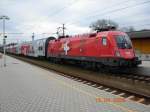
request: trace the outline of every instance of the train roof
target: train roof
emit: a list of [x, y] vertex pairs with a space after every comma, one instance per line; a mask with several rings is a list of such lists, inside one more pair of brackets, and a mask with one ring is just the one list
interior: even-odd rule
[[68, 37], [93, 37], [98, 35], [105, 36], [109, 35], [113, 34], [111, 35], [120, 34], [126, 34], [124, 32], [120, 31], [113, 30], [111, 31], [103, 31], [95, 33], [89, 33], [76, 35], [70, 36]]

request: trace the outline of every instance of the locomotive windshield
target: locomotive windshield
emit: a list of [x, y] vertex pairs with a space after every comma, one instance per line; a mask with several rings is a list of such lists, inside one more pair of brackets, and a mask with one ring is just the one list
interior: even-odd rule
[[115, 38], [116, 36], [116, 40], [118, 48], [123, 49], [131, 49], [132, 47], [131, 41], [128, 35], [116, 35]]

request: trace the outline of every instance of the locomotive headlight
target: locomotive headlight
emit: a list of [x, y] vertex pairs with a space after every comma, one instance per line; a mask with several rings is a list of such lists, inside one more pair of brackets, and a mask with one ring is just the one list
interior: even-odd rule
[[119, 51], [116, 51], [115, 54], [115, 56], [120, 57], [121, 56]]

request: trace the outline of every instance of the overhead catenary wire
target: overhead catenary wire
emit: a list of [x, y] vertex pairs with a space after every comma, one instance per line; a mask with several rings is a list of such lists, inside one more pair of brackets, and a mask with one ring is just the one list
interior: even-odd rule
[[[128, 22], [120, 23], [119, 26], [126, 26], [128, 24], [132, 26], [133, 25], [137, 25], [137, 23], [141, 23], [141, 22], [145, 21], [149, 21], [150, 19], [150, 18], [144, 18], [146, 19], [136, 20]], [[144, 23], [142, 23], [142, 24], [143, 24]], [[146, 24], [147, 24], [147, 23], [146, 22]]]
[[[26, 40], [23, 40], [20, 38], [11, 39], [13, 38], [9, 39], [6, 39], [10, 41], [9, 43], [16, 42], [24, 42]], [[146, 23], [144, 24], [137, 24], [134, 26], [150, 26], [150, 23]], [[129, 27], [127, 26], [122, 26], [125, 27]], [[41, 34], [43, 34], [42, 32]], [[13, 36], [15, 36], [14, 34]], [[28, 41], [29, 41], [29, 40], [28, 39]]]
[[80, 0], [74, 0], [73, 2], [68, 4], [68, 5], [61, 8], [55, 11], [49, 15], [47, 15], [53, 17], [57, 15], [66, 9], [72, 6], [77, 2]]
[[[149, 26], [150, 24], [150, 23], [145, 23], [143, 24], [137, 24], [133, 26]], [[128, 27], [126, 26], [128, 25], [124, 26], [124, 27]]]
[[[133, 8], [131, 7], [134, 5], [132, 5], [129, 7], [130, 6], [125, 7], [118, 9], [120, 8], [116, 9], [106, 12], [102, 12], [99, 14], [98, 15], [104, 14], [108, 14], [112, 12], [115, 12], [129, 8]], [[72, 5], [73, 5], [78, 1], [74, 1], [73, 4], [72, 2], [70, 6], [66, 6], [62, 8], [60, 12], [59, 12], [59, 9], [58, 11], [60, 14], [61, 12], [61, 11], [65, 10], [66, 9]], [[113, 6], [117, 6], [127, 2], [129, 0], [126, 0], [112, 5]], [[143, 1], [145, 2], [141, 2], [137, 4], [133, 4], [136, 6], [139, 5], [146, 4], [148, 2], [149, 4], [150, 1]], [[76, 21], [71, 24], [75, 23], [82, 21], [83, 20], [78, 20], [80, 21]], [[95, 18], [91, 15], [88, 17], [87, 18], [90, 18], [90, 16], [93, 18]], [[58, 13], [54, 13], [55, 16], [55, 14], [58, 15]], [[95, 17], [97, 16], [96, 14]], [[70, 24], [66, 24], [69, 25], [70, 25]], [[86, 20], [88, 19], [84, 19]], [[142, 3], [143, 4], [141, 4], [141, 3]], [[107, 7], [107, 9], [108, 9], [108, 8]], [[63, 9], [63, 10], [62, 10], [62, 9]]]
[[[115, 7], [123, 4], [128, 3], [129, 0], [127, 0], [119, 2], [118, 2], [109, 6], [110, 7], [114, 7], [115, 5]], [[107, 7], [102, 8], [104, 9], [100, 9], [103, 10], [107, 10], [109, 8]], [[100, 10], [95, 10], [97, 11], [90, 12], [93, 13], [98, 12]], [[131, 1], [136, 1], [134, 0], [130, 0]]]
[[[112, 10], [107, 12], [106, 13], [109, 14], [112, 12], [110, 11], [117, 12], [123, 10], [130, 8], [132, 8], [134, 6], [132, 5], [128, 6], [118, 9], [120, 8]], [[134, 4], [135, 6], [134, 7], [145, 4], [149, 3], [150, 1], [146, 1], [142, 2]], [[106, 12], [103, 12], [97, 15], [106, 14], [104, 13]], [[40, 34], [35, 34], [38, 35], [42, 35]], [[123, 2], [128, 1], [126, 0]], [[16, 34], [16, 35], [20, 35], [18, 34]], [[97, 16], [96, 14], [95, 17]], [[93, 15], [92, 17], [94, 18]], [[138, 25], [137, 23], [136, 26]], [[87, 20], [86, 18], [85, 20]], [[120, 1], [120, 3], [121, 3], [121, 2]], [[118, 4], [119, 4], [119, 3], [118, 2]], [[141, 5], [141, 3], [142, 3], [142, 4]], [[67, 7], [66, 6], [66, 8], [67, 8]], [[127, 8], [127, 7], [128, 7], [129, 8]], [[75, 21], [75, 23], [76, 23], [76, 22]], [[67, 23], [67, 25], [68, 25], [68, 24]], [[130, 23], [130, 25], [131, 25], [131, 24]], [[25, 34], [25, 33], [24, 32], [24, 34]], [[30, 34], [31, 36], [31, 33]], [[13, 35], [13, 34], [12, 33], [12, 35]], [[14, 35], [15, 35], [15, 34], [14, 34]]]
[[[146, 4], [150, 3], [150, 0], [149, 0], [147, 1], [146, 1], [134, 4], [123, 7], [115, 9], [105, 12], [100, 13], [95, 15], [91, 15], [87, 17], [84, 18], [84, 20], [89, 20], [91, 17], [93, 19], [94, 18], [101, 15], [103, 16], [109, 14], [115, 13], [123, 10], [135, 7]], [[72, 24], [81, 22], [81, 20], [79, 20], [69, 23], [68, 24], [68, 25], [72, 25]]]
[[[68, 8], [72, 6], [81, 0], [74, 0], [74, 2], [69, 4], [71, 5], [69, 6], [64, 6], [64, 7], [59, 9], [56, 11], [55, 11], [51, 14], [49, 15], [52, 17], [58, 15], [63, 11]], [[129, 0], [125, 0], [125, 1], [118, 2], [112, 5], [111, 6], [111, 7], [120, 5], [128, 2]], [[135, 0], [130, 0], [130, 1], [134, 1]], [[104, 8], [107, 9], [107, 8], [108, 7]]]

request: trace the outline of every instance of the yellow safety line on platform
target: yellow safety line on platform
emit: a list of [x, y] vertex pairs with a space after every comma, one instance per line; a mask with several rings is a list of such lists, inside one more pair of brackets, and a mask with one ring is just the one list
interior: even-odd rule
[[[89, 93], [78, 88], [74, 87], [63, 81], [56, 79], [52, 77], [48, 77], [58, 82], [62, 85], [66, 86], [70, 88], [74, 88], [73, 89], [85, 94], [91, 97], [94, 97], [96, 100], [97, 96]], [[139, 111], [132, 110], [121, 105], [115, 103], [109, 102], [105, 102], [107, 103], [115, 106], [121, 109], [126, 112], [137, 112]], [[99, 97], [104, 98], [102, 96]]]

